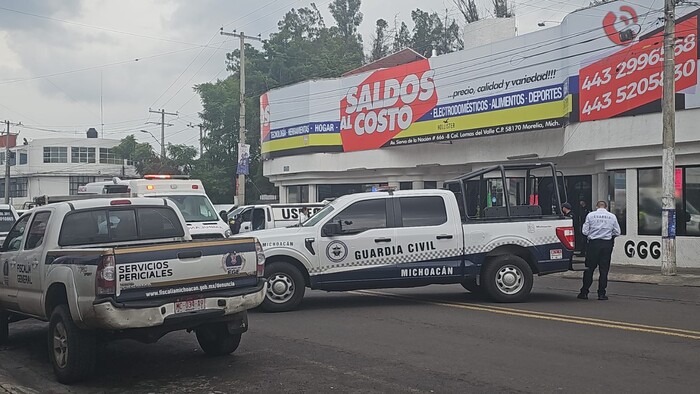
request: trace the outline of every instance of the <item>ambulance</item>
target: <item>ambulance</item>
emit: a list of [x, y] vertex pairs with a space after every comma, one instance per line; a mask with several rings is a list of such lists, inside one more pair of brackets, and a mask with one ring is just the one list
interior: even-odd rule
[[153, 197], [166, 198], [174, 202], [183, 214], [190, 233], [193, 239], [226, 238], [231, 236], [230, 226], [221, 218], [208, 197], [200, 180], [190, 179], [186, 176], [168, 175], [145, 175], [143, 179], [123, 180], [115, 178], [111, 181], [89, 183], [79, 189], [79, 194], [127, 194], [131, 197]]

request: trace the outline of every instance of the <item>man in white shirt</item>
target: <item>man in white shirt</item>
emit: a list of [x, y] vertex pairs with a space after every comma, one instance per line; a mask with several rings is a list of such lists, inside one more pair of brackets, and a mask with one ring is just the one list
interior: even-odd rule
[[309, 216], [309, 211], [307, 207], [302, 207], [299, 214], [299, 223], [301, 224], [308, 220]]
[[621, 232], [617, 218], [615, 215], [607, 211], [607, 204], [604, 200], [597, 203], [597, 210], [588, 214], [582, 228], [582, 232], [588, 239], [588, 245], [586, 257], [586, 265], [587, 269], [584, 273], [583, 280], [583, 285], [578, 296], [579, 299], [587, 299], [590, 287], [593, 281], [593, 273], [597, 267], [599, 272], [598, 300], [607, 300], [606, 292], [607, 282], [613, 248], [613, 238], [619, 236]]

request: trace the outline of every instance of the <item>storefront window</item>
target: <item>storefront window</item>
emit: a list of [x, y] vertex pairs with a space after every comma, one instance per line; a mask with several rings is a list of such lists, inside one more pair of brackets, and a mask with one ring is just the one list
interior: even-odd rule
[[610, 211], [617, 217], [621, 230], [621, 234], [626, 234], [626, 170], [620, 170], [618, 171], [612, 171], [608, 172], [608, 186], [609, 194], [608, 199], [610, 202]]
[[700, 236], [700, 167], [685, 168], [685, 200], [686, 222], [686, 234], [690, 236]]
[[333, 199], [344, 195], [363, 192], [370, 191], [373, 185], [357, 184], [335, 184], [331, 185], [317, 185], [317, 195], [318, 201], [322, 201], [328, 199]]
[[299, 185], [297, 186], [291, 186], [287, 187], [287, 201], [290, 203], [309, 203], [309, 185]]
[[[675, 194], [677, 216], [676, 227], [676, 234], [682, 236], [700, 236], [700, 213], [697, 208], [700, 203], [700, 167], [677, 168], [675, 174]], [[640, 235], [661, 235], [662, 221], [661, 217], [662, 207], [662, 174], [660, 168], [638, 170], [638, 189], [639, 219], [638, 230]]]
[[402, 190], [412, 190], [413, 188], [413, 182], [400, 182], [399, 185], [399, 189]]

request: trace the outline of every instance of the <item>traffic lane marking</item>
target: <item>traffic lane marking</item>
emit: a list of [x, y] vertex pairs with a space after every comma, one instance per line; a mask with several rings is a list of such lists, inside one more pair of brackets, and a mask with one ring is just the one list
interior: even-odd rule
[[689, 339], [700, 340], [700, 331], [680, 329], [670, 327], [654, 326], [610, 320], [543, 312], [487, 305], [471, 303], [463, 303], [420, 298], [418, 297], [371, 290], [358, 290], [350, 293], [380, 297], [414, 301], [425, 304], [464, 309], [514, 316], [569, 323], [638, 332], [678, 337]]

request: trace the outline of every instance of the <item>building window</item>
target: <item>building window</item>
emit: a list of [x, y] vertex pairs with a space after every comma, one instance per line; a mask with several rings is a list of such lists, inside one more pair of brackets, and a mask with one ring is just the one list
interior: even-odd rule
[[[20, 178], [11, 178], [10, 182], [9, 193], [9, 197], [13, 198], [20, 197], [27, 197], [28, 193], [28, 178], [24, 177]], [[0, 182], [0, 197], [3, 198], [5, 197], [4, 193], [5, 183], [3, 178]]]
[[291, 186], [287, 187], [287, 203], [305, 203], [309, 202], [309, 185], [299, 185], [297, 186]]
[[43, 147], [43, 163], [67, 163], [67, 147]]
[[95, 182], [95, 176], [69, 176], [69, 195], [77, 195], [80, 186], [83, 186], [89, 183]]
[[99, 162], [102, 164], [119, 164], [119, 165], [123, 164], [123, 160], [117, 158], [112, 148], [99, 148], [100, 160]]
[[24, 165], [28, 163], [28, 157], [27, 153], [20, 153], [20, 158], [19, 163], [20, 165]]
[[[676, 168], [675, 174], [676, 234], [682, 236], [700, 236], [700, 212], [697, 207], [700, 203], [700, 167], [692, 167], [688, 168]], [[661, 235], [662, 223], [662, 172], [660, 168], [644, 169], [638, 171], [638, 194], [639, 218], [638, 231], [639, 235]]]
[[412, 190], [413, 186], [413, 182], [400, 182], [399, 185], [399, 190]]
[[376, 185], [370, 184], [333, 184], [329, 185], [317, 185], [317, 201], [323, 201], [327, 199], [333, 199], [344, 195], [371, 191], [372, 187], [376, 187]]
[[95, 163], [95, 148], [81, 147], [71, 147], [71, 163]]
[[437, 189], [437, 181], [425, 181], [424, 184], [424, 189]]
[[621, 234], [626, 234], [626, 170], [621, 170], [617, 171], [608, 171], [608, 181], [609, 183], [608, 188], [609, 194], [608, 199], [610, 202], [610, 210], [617, 218], [621, 230]]

